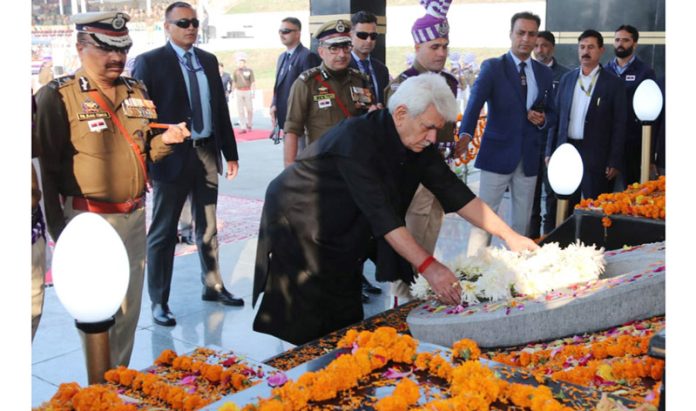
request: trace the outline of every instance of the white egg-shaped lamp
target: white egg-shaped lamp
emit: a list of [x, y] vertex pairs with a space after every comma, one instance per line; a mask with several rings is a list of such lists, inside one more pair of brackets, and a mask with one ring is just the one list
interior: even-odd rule
[[651, 79], [646, 79], [640, 83], [635, 92], [633, 99], [633, 105], [634, 111], [639, 120], [646, 122], [654, 121], [659, 115], [662, 109], [663, 103], [663, 96], [659, 87], [655, 81]]
[[[649, 177], [651, 158], [651, 141], [652, 135], [651, 123], [655, 121], [662, 110], [664, 100], [662, 92], [656, 82], [650, 78], [642, 81], [636, 90], [633, 100], [633, 107], [637, 118], [643, 122], [641, 145], [641, 162], [640, 183], [648, 181]], [[634, 181], [626, 181], [626, 184], [632, 184]]]
[[78, 322], [89, 323], [97, 323], [108, 319], [115, 314], [122, 302], [126, 293], [129, 281], [129, 259], [123, 242], [113, 227], [103, 217], [93, 213], [82, 213], [73, 218], [62, 232], [55, 246], [52, 263], [53, 281], [57, 296], [65, 308]]
[[550, 159], [547, 170], [549, 182], [554, 192], [561, 196], [568, 196], [574, 193], [581, 183], [584, 170], [581, 156], [575, 147], [569, 143], [564, 143], [556, 149]]

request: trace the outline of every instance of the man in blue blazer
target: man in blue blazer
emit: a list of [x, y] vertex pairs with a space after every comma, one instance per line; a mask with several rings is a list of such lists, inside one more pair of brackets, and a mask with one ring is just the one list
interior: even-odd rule
[[226, 174], [228, 179], [235, 178], [238, 168], [238, 154], [217, 60], [215, 56], [193, 46], [198, 36], [199, 21], [191, 4], [176, 1], [166, 8], [164, 26], [169, 38], [168, 44], [136, 57], [133, 76], [143, 81], [157, 109], [159, 122], [177, 124], [185, 120], [192, 132], [192, 138], [174, 148], [174, 152], [166, 159], [150, 166], [153, 189], [153, 216], [147, 240], [148, 287], [155, 323], [166, 326], [174, 326], [176, 321], [168, 306], [177, 233], [177, 223], [187, 195], [192, 193], [195, 227], [195, 238], [201, 262], [202, 299], [237, 306], [243, 305], [243, 300], [235, 297], [225, 289], [219, 270], [216, 216], [218, 189], [218, 174], [223, 172], [221, 152], [226, 160]]
[[580, 189], [570, 204], [578, 203], [580, 192], [584, 198], [596, 198], [599, 194], [612, 191], [613, 181], [623, 167], [627, 104], [623, 80], [607, 69], [601, 66], [599, 62], [604, 51], [602, 34], [594, 30], [586, 30], [579, 36], [578, 53], [580, 67], [573, 70], [563, 76], [559, 85], [556, 104], [559, 119], [555, 130], [555, 146], [551, 137], [547, 146], [547, 155], [551, 155], [554, 149], [567, 142], [577, 147], [583, 162], [584, 171]]
[[[512, 227], [517, 233], [525, 234], [529, 224], [542, 146], [540, 142], [555, 118], [553, 111], [553, 76], [550, 68], [530, 58], [535, 46], [540, 22], [539, 16], [525, 11], [511, 17], [511, 50], [500, 57], [489, 59], [483, 62], [479, 76], [473, 86], [460, 128], [460, 138], [469, 139], [473, 136], [483, 104], [488, 103], [488, 118], [475, 166], [481, 170], [479, 196], [497, 213], [505, 191], [509, 187], [512, 199]], [[468, 248], [468, 255], [474, 255], [482, 248], [490, 244], [491, 236], [483, 230], [472, 228]]]
[[[275, 81], [272, 101], [270, 109], [270, 113], [274, 128], [277, 124], [279, 130], [283, 130], [287, 113], [289, 95], [293, 83], [302, 72], [317, 66], [322, 62], [319, 56], [302, 45], [300, 41], [301, 35], [301, 24], [300, 20], [294, 17], [288, 17], [282, 20], [281, 25], [278, 31], [282, 44], [286, 47], [286, 51], [279, 56], [277, 60]], [[298, 154], [304, 147], [298, 141]], [[304, 142], [304, 138], [299, 140]]]
[[351, 56], [350, 66], [364, 73], [369, 76], [373, 89], [372, 91], [379, 108], [383, 108], [385, 103], [385, 95], [384, 90], [389, 83], [390, 79], [388, 68], [379, 60], [371, 56], [371, 53], [377, 44], [377, 17], [372, 13], [365, 11], [358, 11], [351, 16], [351, 37], [353, 48]]

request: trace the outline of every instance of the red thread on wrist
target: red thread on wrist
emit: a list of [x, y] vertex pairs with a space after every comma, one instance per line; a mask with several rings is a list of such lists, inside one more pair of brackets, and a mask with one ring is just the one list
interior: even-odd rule
[[431, 255], [426, 258], [418, 267], [418, 271], [419, 273], [423, 273], [436, 259]]

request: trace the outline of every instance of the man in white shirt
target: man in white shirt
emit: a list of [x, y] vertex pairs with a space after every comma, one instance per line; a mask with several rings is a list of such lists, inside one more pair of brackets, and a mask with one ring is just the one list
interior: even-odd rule
[[566, 74], [561, 78], [556, 101], [556, 111], [559, 115], [554, 139], [550, 138], [546, 154], [550, 156], [554, 148], [568, 141], [578, 149], [583, 161], [584, 171], [580, 188], [571, 203], [577, 202], [581, 193], [584, 198], [596, 198], [599, 194], [611, 191], [614, 178], [618, 175], [623, 163], [625, 133], [626, 103], [625, 88], [622, 80], [601, 66], [599, 62], [604, 51], [602, 34], [594, 30], [586, 30], [579, 36], [578, 53], [580, 67]]

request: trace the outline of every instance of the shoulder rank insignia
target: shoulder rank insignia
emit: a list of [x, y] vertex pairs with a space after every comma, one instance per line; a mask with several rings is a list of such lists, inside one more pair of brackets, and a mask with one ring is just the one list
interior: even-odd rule
[[47, 85], [52, 88], [56, 90], [69, 84], [75, 79], [74, 75], [65, 75], [52, 80]]

